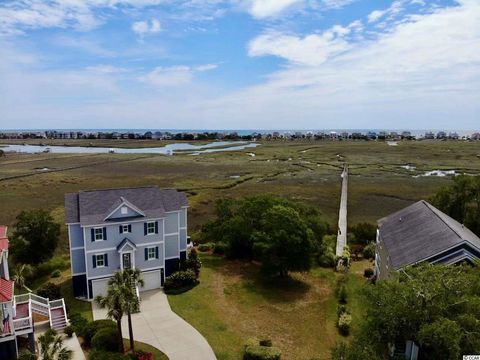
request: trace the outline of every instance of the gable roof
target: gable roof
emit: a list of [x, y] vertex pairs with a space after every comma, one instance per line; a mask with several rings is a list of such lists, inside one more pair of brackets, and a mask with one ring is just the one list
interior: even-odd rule
[[124, 202], [145, 215], [146, 218], [159, 218], [164, 217], [166, 212], [176, 211], [188, 205], [186, 194], [173, 189], [163, 189], [154, 186], [150, 187], [126, 188], [84, 191], [74, 194], [66, 194], [65, 199], [65, 219], [67, 224], [72, 223], [79, 223], [83, 226], [100, 224], [110, 221], [105, 218], [123, 202]]
[[112, 205], [111, 210], [108, 211], [108, 215], [104, 218], [105, 221], [113, 215], [120, 207], [125, 206], [129, 207], [129, 208], [135, 212], [140, 216], [145, 216], [145, 214], [139, 209], [134, 205], [132, 204], [126, 199], [122, 196], [121, 196], [119, 200]]
[[14, 284], [14, 281], [8, 280], [1, 278], [0, 279], [0, 303], [5, 302], [11, 301], [13, 298], [14, 289], [13, 291]]
[[3, 251], [8, 250], [9, 242], [7, 237], [7, 233], [8, 227], [6, 226], [0, 225], [0, 253]]
[[384, 244], [389, 256], [391, 265], [396, 269], [428, 259], [458, 245], [466, 244], [480, 251], [480, 239], [476, 235], [463, 225], [439, 210], [427, 202], [422, 200], [393, 214], [379, 220], [378, 224], [381, 240]]
[[127, 246], [129, 246], [132, 250], [136, 250], [137, 247], [136, 246], [132, 241], [127, 238], [124, 238], [121, 243], [117, 246], [117, 251], [120, 252], [125, 250], [123, 249]]

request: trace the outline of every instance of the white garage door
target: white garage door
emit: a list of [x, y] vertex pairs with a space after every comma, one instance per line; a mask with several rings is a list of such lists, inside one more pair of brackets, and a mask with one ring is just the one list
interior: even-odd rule
[[155, 289], [157, 289], [161, 287], [161, 275], [160, 270], [154, 270], [156, 271], [152, 271], [142, 272], [142, 278], [144, 281], [144, 286], [139, 289], [141, 291], [145, 291]]
[[106, 278], [108, 279], [92, 280], [92, 287], [93, 297], [95, 300], [95, 297], [99, 295], [104, 296], [106, 295], [108, 286], [108, 280], [110, 279]]

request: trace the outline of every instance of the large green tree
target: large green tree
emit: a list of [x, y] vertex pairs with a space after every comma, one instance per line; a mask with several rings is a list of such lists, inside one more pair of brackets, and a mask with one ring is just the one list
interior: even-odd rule
[[55, 223], [51, 215], [46, 210], [33, 210], [31, 211], [22, 211], [17, 217], [17, 222], [15, 225], [15, 230], [12, 237], [12, 255], [17, 263], [33, 264], [37, 264], [47, 260], [52, 256], [58, 243], [60, 232], [60, 225]]
[[432, 200], [433, 204], [441, 210], [458, 221], [464, 224], [475, 233], [480, 236], [480, 177], [462, 175], [454, 178], [452, 184], [443, 188], [436, 194]]
[[261, 223], [260, 230], [255, 232], [253, 236], [254, 242], [253, 250], [256, 255], [262, 262], [262, 267], [264, 271], [284, 277], [291, 271], [305, 271], [310, 269], [311, 264], [312, 242], [313, 232], [309, 229], [296, 210], [291, 208], [280, 205], [276, 205], [266, 211], [261, 218]]
[[[360, 332], [356, 339], [356, 344], [347, 350], [373, 352], [387, 358], [389, 344], [397, 342], [403, 343], [408, 340], [413, 340], [420, 346], [423, 358], [427, 360], [455, 360], [466, 354], [480, 354], [480, 272], [478, 267], [465, 266], [448, 266], [424, 264], [400, 272], [396, 279], [378, 282], [366, 289], [365, 299], [368, 309]], [[344, 357], [348, 359], [355, 357]]]

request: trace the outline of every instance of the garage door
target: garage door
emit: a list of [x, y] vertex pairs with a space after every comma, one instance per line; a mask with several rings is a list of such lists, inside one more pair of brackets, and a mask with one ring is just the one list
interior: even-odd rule
[[157, 289], [161, 287], [161, 274], [160, 270], [154, 270], [156, 271], [152, 271], [142, 272], [142, 277], [144, 281], [144, 287], [140, 287], [140, 291], [145, 291], [155, 289]]
[[92, 280], [92, 288], [93, 298], [94, 298], [99, 295], [104, 296], [106, 295], [108, 286], [108, 280], [110, 279], [106, 278], [108, 279]]

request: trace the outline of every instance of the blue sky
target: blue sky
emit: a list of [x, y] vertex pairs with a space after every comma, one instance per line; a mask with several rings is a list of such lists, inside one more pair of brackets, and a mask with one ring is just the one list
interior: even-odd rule
[[81, 128], [314, 129], [343, 128], [480, 129], [480, 0], [100, 0], [5, 0], [0, 2], [0, 128]]

